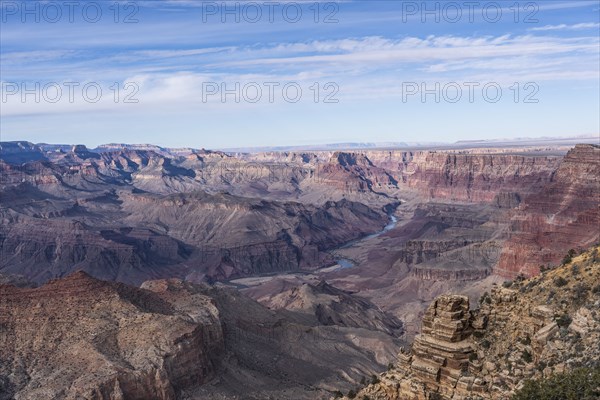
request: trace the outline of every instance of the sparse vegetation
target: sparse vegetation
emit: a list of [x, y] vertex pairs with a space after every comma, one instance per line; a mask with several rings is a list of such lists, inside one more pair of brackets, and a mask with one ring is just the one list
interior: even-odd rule
[[533, 360], [532, 354], [529, 351], [525, 350], [524, 350], [521, 356], [522, 360], [526, 362], [527, 363], [531, 363]]
[[544, 370], [547, 366], [546, 362], [542, 361], [540, 361], [537, 366], [538, 370], [541, 372], [545, 371]]
[[484, 303], [491, 304], [491, 298], [488, 292], [486, 290], [482, 295], [479, 300], [480, 305], [482, 305]]
[[354, 390], [350, 390], [347, 395], [348, 398], [350, 399], [354, 399], [356, 396], [356, 392]]
[[581, 283], [577, 283], [573, 288], [572, 295], [573, 299], [575, 302], [580, 303], [586, 299], [588, 295], [589, 287]]
[[371, 377], [371, 384], [376, 384], [380, 382], [380, 380], [378, 376], [374, 374]]
[[338, 390], [333, 393], [334, 398], [341, 398], [343, 397], [343, 393], [340, 391]]
[[505, 288], [510, 288], [513, 284], [514, 283], [510, 280], [506, 281], [504, 281], [502, 285]]
[[557, 325], [562, 328], [564, 327], [564, 328], [568, 327], [571, 323], [572, 322], [572, 318], [567, 314], [562, 314], [564, 315], [559, 316], [556, 320]]
[[516, 392], [512, 399], [513, 400], [592, 400], [600, 398], [600, 368], [591, 369], [587, 368], [580, 368], [567, 373], [554, 375], [546, 379], [533, 381], [526, 381], [523, 388]]
[[568, 281], [562, 277], [558, 277], [554, 279], [554, 282], [555, 286], [560, 287], [562, 287], [568, 284]]
[[562, 261], [562, 264], [565, 265], [569, 264], [572, 262], [572, 258], [576, 255], [576, 251], [574, 249], [570, 249], [568, 253], [565, 256]]

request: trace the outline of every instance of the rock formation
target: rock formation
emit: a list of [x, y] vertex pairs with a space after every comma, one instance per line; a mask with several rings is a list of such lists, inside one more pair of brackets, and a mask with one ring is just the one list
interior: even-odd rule
[[369, 385], [359, 390], [356, 398], [368, 398], [372, 400], [483, 399], [507, 399], [529, 379], [538, 379], [577, 367], [600, 368], [600, 315], [597, 311], [600, 304], [600, 247], [596, 247], [565, 264], [532, 279], [507, 283], [482, 296], [478, 309], [469, 310], [468, 300], [464, 296], [452, 295], [439, 296], [429, 307], [423, 319], [422, 333], [416, 337], [411, 350], [401, 352], [395, 365]]
[[[496, 154], [482, 150], [412, 151], [392, 150], [293, 152], [236, 155], [195, 149], [166, 149], [158, 146], [110, 144], [93, 150], [84, 146], [36, 145], [26, 142], [7, 142], [0, 145], [0, 185], [3, 197], [0, 212], [0, 271], [4, 274], [20, 274], [39, 283], [82, 269], [102, 278], [138, 284], [147, 279], [177, 277], [198, 280], [220, 280], [256, 274], [310, 269], [332, 263], [327, 252], [345, 243], [380, 230], [402, 197], [419, 204], [404, 229], [414, 230], [398, 240], [403, 250], [398, 256], [408, 265], [415, 265], [410, 275], [418, 279], [479, 280], [489, 275], [493, 266], [497, 273], [507, 276], [536, 273], [538, 265], [555, 262], [570, 248], [589, 245], [594, 239], [591, 228], [599, 223], [597, 202], [598, 146], [580, 145], [570, 152], [562, 163], [560, 155], [511, 154], [509, 150], [496, 150]], [[466, 263], [445, 261], [493, 238], [500, 245], [511, 234], [500, 263], [480, 257]], [[436, 228], [450, 235], [437, 235], [430, 226], [419, 224], [425, 214], [436, 217]], [[469, 224], [473, 233], [456, 232], [456, 226], [465, 229]]]
[[21, 289], [10, 286], [0, 286], [0, 398], [41, 399], [175, 399], [178, 392], [192, 384], [201, 384], [214, 376], [216, 361], [224, 349], [224, 340], [218, 311], [209, 297], [197, 298], [197, 311], [179, 311], [173, 305], [151, 292], [119, 284], [99, 281], [84, 273], [76, 273], [63, 280], [53, 281], [38, 289]]
[[[342, 321], [319, 321], [293, 311], [272, 311], [231, 289], [192, 284], [176, 279], [149, 281], [138, 288], [119, 283], [100, 281], [81, 271], [62, 279], [54, 280], [38, 288], [21, 288], [6, 285], [0, 286], [0, 399], [40, 400], [77, 399], [108, 400], [131, 399], [150, 400], [267, 398], [287, 399], [326, 399], [333, 385], [339, 387], [339, 377], [343, 375], [347, 381], [341, 386], [348, 386], [362, 375], [382, 370], [400, 348], [400, 341], [389, 333], [386, 326], [354, 327]], [[364, 320], [374, 311], [361, 301], [363, 309], [356, 309], [357, 318]]]
[[505, 245], [495, 272], [511, 279], [522, 273], [529, 277], [538, 273], [540, 266], [548, 267], [561, 261], [570, 249], [584, 249], [600, 240], [600, 145], [578, 145], [567, 154], [550, 182], [538, 192], [529, 195], [515, 212], [511, 222], [511, 236]]

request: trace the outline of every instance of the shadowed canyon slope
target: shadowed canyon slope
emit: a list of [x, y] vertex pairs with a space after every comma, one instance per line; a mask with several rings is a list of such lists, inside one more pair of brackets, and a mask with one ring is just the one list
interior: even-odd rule
[[[401, 326], [389, 324], [383, 314], [363, 314], [360, 319], [372, 318], [372, 326], [368, 328], [351, 326], [342, 322], [328, 320], [323, 323], [318, 318], [292, 311], [270, 311], [233, 290], [192, 284], [173, 279], [145, 282], [140, 289], [119, 283], [100, 281], [82, 272], [76, 273], [33, 290], [0, 285], [0, 399], [82, 399], [110, 400], [125, 399], [203, 399], [234, 398], [263, 399], [272, 396], [279, 399], [326, 399], [332, 387], [338, 387], [340, 378], [354, 381], [362, 374], [368, 374], [387, 365], [399, 349], [400, 341], [388, 332], [393, 328], [401, 334]], [[348, 307], [358, 310], [356, 316], [374, 306], [339, 292]]]

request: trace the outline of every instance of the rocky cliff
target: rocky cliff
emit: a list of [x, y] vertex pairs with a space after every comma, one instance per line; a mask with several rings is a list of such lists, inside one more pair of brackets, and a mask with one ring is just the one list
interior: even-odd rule
[[572, 248], [579, 249], [586, 248], [599, 240], [600, 232], [600, 145], [578, 145], [567, 154], [549, 183], [544, 186], [541, 190], [526, 197], [523, 203], [513, 214], [510, 230], [511, 236], [505, 244], [495, 272], [511, 279], [521, 273], [530, 276], [537, 274], [540, 267], [558, 263]]
[[[272, 311], [232, 289], [193, 284], [176, 279], [149, 281], [138, 288], [119, 283], [96, 280], [82, 271], [34, 289], [0, 285], [0, 399], [39, 400], [79, 399], [102, 400], [140, 399], [139, 400], [273, 398], [290, 400], [327, 398], [333, 386], [338, 387], [341, 375], [346, 381], [342, 386], [353, 384], [363, 375], [383, 370], [400, 348], [401, 342], [392, 330], [382, 314], [373, 305], [332, 288], [327, 290], [344, 296], [345, 305], [355, 312], [344, 320], [310, 317], [304, 312], [289, 310]], [[363, 321], [373, 316], [381, 319], [366, 328], [351, 321]], [[330, 317], [335, 310], [323, 310]]]
[[506, 283], [483, 295], [478, 308], [470, 308], [468, 298], [457, 295], [444, 295], [437, 298], [429, 307], [423, 318], [421, 334], [416, 337], [411, 349], [401, 352], [395, 365], [369, 385], [359, 390], [355, 398], [377, 400], [477, 399], [507, 399], [529, 379], [539, 379], [579, 367], [600, 369], [600, 315], [597, 310], [600, 305], [600, 247], [596, 247], [569, 262], [532, 279]]
[[218, 311], [209, 297], [197, 297], [197, 310], [182, 310], [151, 292], [119, 284], [99, 281], [84, 273], [76, 273], [63, 280], [58, 280], [36, 289], [21, 289], [10, 286], [0, 286], [0, 398], [39, 399], [160, 399], [175, 399], [179, 392], [190, 385], [204, 382], [213, 376], [217, 359], [224, 349], [224, 339]]

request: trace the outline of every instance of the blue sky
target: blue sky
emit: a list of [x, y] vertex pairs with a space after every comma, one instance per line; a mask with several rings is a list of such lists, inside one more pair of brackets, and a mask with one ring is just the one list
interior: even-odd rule
[[[549, 1], [525, 2], [413, 1], [267, 2], [173, 0], [169, 1], [105, 2], [78, 1], [74, 7], [63, 1], [1, 1], [1, 139], [59, 143], [83, 143], [90, 146], [111, 142], [152, 143], [173, 147], [184, 146], [212, 148], [316, 144], [340, 142], [415, 142], [551, 136], [597, 135], [600, 131], [600, 1]], [[39, 85], [39, 100], [33, 92], [24, 96], [23, 90], [35, 91]], [[87, 100], [81, 90], [88, 87]], [[222, 97], [224, 87], [231, 92]]]

